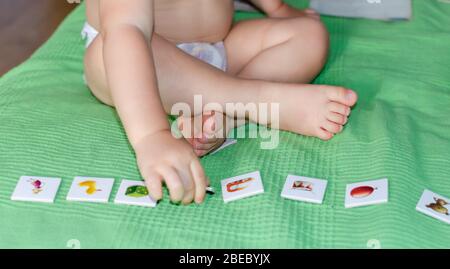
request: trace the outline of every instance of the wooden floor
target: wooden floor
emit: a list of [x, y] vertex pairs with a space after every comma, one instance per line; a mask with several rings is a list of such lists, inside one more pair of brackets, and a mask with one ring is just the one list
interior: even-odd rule
[[9, 70], [26, 60], [39, 46], [49, 38], [59, 24], [64, 18], [76, 5], [70, 4], [65, 0], [0, 0], [0, 77]]

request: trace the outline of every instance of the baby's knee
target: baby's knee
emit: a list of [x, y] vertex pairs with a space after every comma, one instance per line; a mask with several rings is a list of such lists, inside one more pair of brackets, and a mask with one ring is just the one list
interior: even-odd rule
[[329, 46], [329, 34], [324, 24], [320, 20], [312, 18], [306, 17], [302, 17], [300, 18], [294, 18], [292, 24], [293, 29], [294, 27], [294, 34], [298, 41], [307, 46], [311, 48], [311, 53], [316, 56], [318, 61], [324, 64], [326, 60], [328, 54]]

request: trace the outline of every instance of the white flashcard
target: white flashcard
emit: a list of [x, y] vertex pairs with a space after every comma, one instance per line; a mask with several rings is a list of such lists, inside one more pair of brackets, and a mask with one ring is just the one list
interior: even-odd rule
[[221, 181], [222, 193], [225, 204], [226, 203], [236, 200], [245, 198], [259, 194], [264, 193], [264, 189], [259, 171], [254, 172], [238, 176], [226, 179]]
[[363, 206], [385, 203], [389, 202], [388, 201], [388, 178], [383, 179], [361, 182], [347, 185], [345, 201], [345, 207], [348, 208]]
[[327, 185], [327, 181], [322, 179], [318, 179], [299, 176], [293, 175], [288, 175], [283, 189], [281, 195], [283, 198], [301, 201], [313, 203], [322, 204], [324, 197]]
[[115, 198], [114, 203], [119, 204], [134, 205], [138, 206], [151, 207], [155, 207], [157, 203], [149, 196], [148, 190], [144, 182], [140, 181], [125, 180], [124, 178], [121, 183], [121, 184]]
[[442, 221], [450, 225], [450, 199], [440, 195], [432, 192], [428, 190], [425, 190], [422, 195], [416, 207], [416, 210], [422, 213]]
[[227, 139], [221, 146], [212, 152], [211, 153], [211, 154], [215, 154], [220, 151], [224, 149], [225, 149], [225, 148], [237, 143], [237, 140], [235, 139]]
[[105, 203], [109, 202], [109, 198], [114, 182], [114, 178], [105, 178], [83, 177], [75, 177], [72, 183], [71, 187], [67, 196], [67, 200], [72, 201], [92, 202]]
[[31, 176], [22, 176], [19, 181], [11, 197], [11, 200], [19, 201], [42, 202], [49, 203], [53, 203], [61, 182], [60, 178], [33, 177]]

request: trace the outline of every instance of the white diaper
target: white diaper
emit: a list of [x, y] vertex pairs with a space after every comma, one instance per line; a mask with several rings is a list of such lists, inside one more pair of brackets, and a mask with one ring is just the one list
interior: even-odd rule
[[81, 35], [83, 40], [86, 40], [86, 44], [85, 47], [88, 48], [92, 43], [99, 33], [99, 32], [88, 23], [86, 22], [82, 30]]
[[[187, 53], [194, 57], [207, 63], [223, 71], [227, 71], [227, 63], [226, 50], [223, 42], [219, 42], [214, 44], [206, 43], [186, 43], [178, 44], [177, 47]], [[89, 47], [99, 33], [99, 32], [88, 23], [86, 22], [81, 33], [82, 38], [86, 40], [86, 48]]]
[[206, 43], [186, 43], [178, 44], [177, 47], [187, 53], [194, 57], [207, 63], [223, 71], [227, 71], [227, 63], [226, 50], [223, 42], [213, 43], [214, 44]]

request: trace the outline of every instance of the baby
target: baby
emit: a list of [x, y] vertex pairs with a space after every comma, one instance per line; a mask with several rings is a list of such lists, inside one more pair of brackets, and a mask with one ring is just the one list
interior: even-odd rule
[[[223, 137], [229, 130], [226, 119], [234, 120], [234, 115], [217, 116], [223, 111], [204, 111], [198, 114], [179, 115], [179, 126], [182, 131], [190, 121], [203, 123], [201, 127], [184, 133], [186, 139], [178, 139], [172, 134], [167, 115], [175, 104], [184, 103], [193, 106], [195, 95], [200, 95], [205, 103], [217, 103], [224, 107], [228, 103], [279, 103], [279, 118], [277, 124], [283, 130], [327, 140], [342, 131], [357, 97], [354, 91], [340, 87], [309, 84], [321, 70], [326, 62], [329, 41], [327, 32], [320, 20], [319, 15], [312, 10], [298, 10], [279, 0], [251, 0], [250, 2], [267, 14], [269, 18], [243, 21], [233, 25], [233, 0], [87, 0], [87, 22], [83, 31], [87, 39], [85, 62], [86, 80], [92, 92], [101, 102], [115, 107], [124, 127], [131, 145], [135, 151], [139, 169], [148, 186], [151, 197], [156, 200], [162, 199], [162, 183], [168, 187], [171, 200], [176, 203], [201, 203], [205, 196], [205, 190], [209, 183], [198, 158], [219, 147], [224, 141]], [[247, 115], [247, 120], [267, 125], [272, 122], [264, 122], [258, 117]]]

